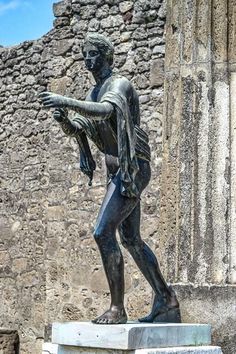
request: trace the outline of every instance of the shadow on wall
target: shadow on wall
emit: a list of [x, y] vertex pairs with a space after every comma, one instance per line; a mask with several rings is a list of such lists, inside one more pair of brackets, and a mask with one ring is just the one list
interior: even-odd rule
[[7, 354], [20, 354], [19, 347], [19, 336], [17, 331], [13, 330], [1, 329], [0, 332], [0, 353]]

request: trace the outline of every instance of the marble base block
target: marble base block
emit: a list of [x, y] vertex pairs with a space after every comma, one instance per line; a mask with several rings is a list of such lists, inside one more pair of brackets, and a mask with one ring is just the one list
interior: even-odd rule
[[[64, 323], [54, 323], [52, 327], [52, 342], [63, 346], [79, 347], [86, 348], [128, 350], [157, 348], [210, 345], [211, 341], [211, 329], [210, 325], [202, 324], [167, 324], [169, 323], [155, 324], [131, 323], [116, 325], [99, 325], [88, 322], [66, 322]], [[94, 350], [87, 353], [96, 353]]]
[[42, 353], [43, 354], [58, 354], [58, 345], [56, 344], [54, 344], [46, 342], [43, 344]]
[[194, 347], [165, 348], [157, 349], [144, 349], [130, 350], [126, 351], [120, 350], [104, 349], [86, 348], [70, 347], [64, 346], [59, 346], [58, 354], [222, 354], [221, 348], [217, 347], [206, 346]]

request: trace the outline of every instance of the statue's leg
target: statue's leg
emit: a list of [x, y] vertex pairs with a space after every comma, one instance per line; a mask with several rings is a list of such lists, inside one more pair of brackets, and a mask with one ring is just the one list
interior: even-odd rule
[[141, 271], [155, 292], [155, 297], [151, 313], [147, 316], [139, 320], [142, 322], [180, 322], [180, 318], [179, 305], [173, 290], [169, 288], [162, 275], [156, 258], [154, 254], [147, 244], [140, 238], [140, 201], [130, 215], [120, 224], [119, 229], [122, 244], [130, 253]]
[[135, 207], [138, 202], [138, 198], [129, 198], [125, 197], [120, 194], [120, 184], [119, 175], [114, 178], [114, 179], [108, 186], [107, 192], [99, 213], [95, 229], [94, 236], [100, 252], [105, 272], [109, 285], [111, 297], [111, 304], [109, 310], [94, 320], [93, 321], [94, 323], [103, 324], [108, 324], [127, 323], [127, 316], [124, 307], [124, 269], [123, 259], [115, 234], [118, 226], [130, 213]]

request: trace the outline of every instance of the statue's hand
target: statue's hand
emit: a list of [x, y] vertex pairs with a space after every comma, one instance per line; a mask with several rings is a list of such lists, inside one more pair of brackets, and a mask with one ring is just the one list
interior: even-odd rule
[[45, 108], [56, 108], [65, 107], [68, 105], [67, 98], [61, 95], [52, 93], [53, 92], [43, 92], [39, 94], [39, 97], [43, 104]]
[[66, 109], [59, 108], [55, 109], [55, 110], [53, 114], [53, 117], [56, 121], [60, 123], [64, 121], [66, 118], [67, 120], [68, 115], [68, 111]]

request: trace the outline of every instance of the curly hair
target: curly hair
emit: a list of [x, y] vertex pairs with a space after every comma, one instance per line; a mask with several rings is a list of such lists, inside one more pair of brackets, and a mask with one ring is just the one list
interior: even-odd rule
[[91, 44], [97, 47], [99, 52], [106, 57], [107, 60], [110, 66], [111, 65], [113, 64], [114, 51], [114, 47], [110, 40], [108, 38], [101, 34], [96, 33], [92, 33], [87, 35], [84, 41], [82, 50], [86, 43], [87, 44]]

